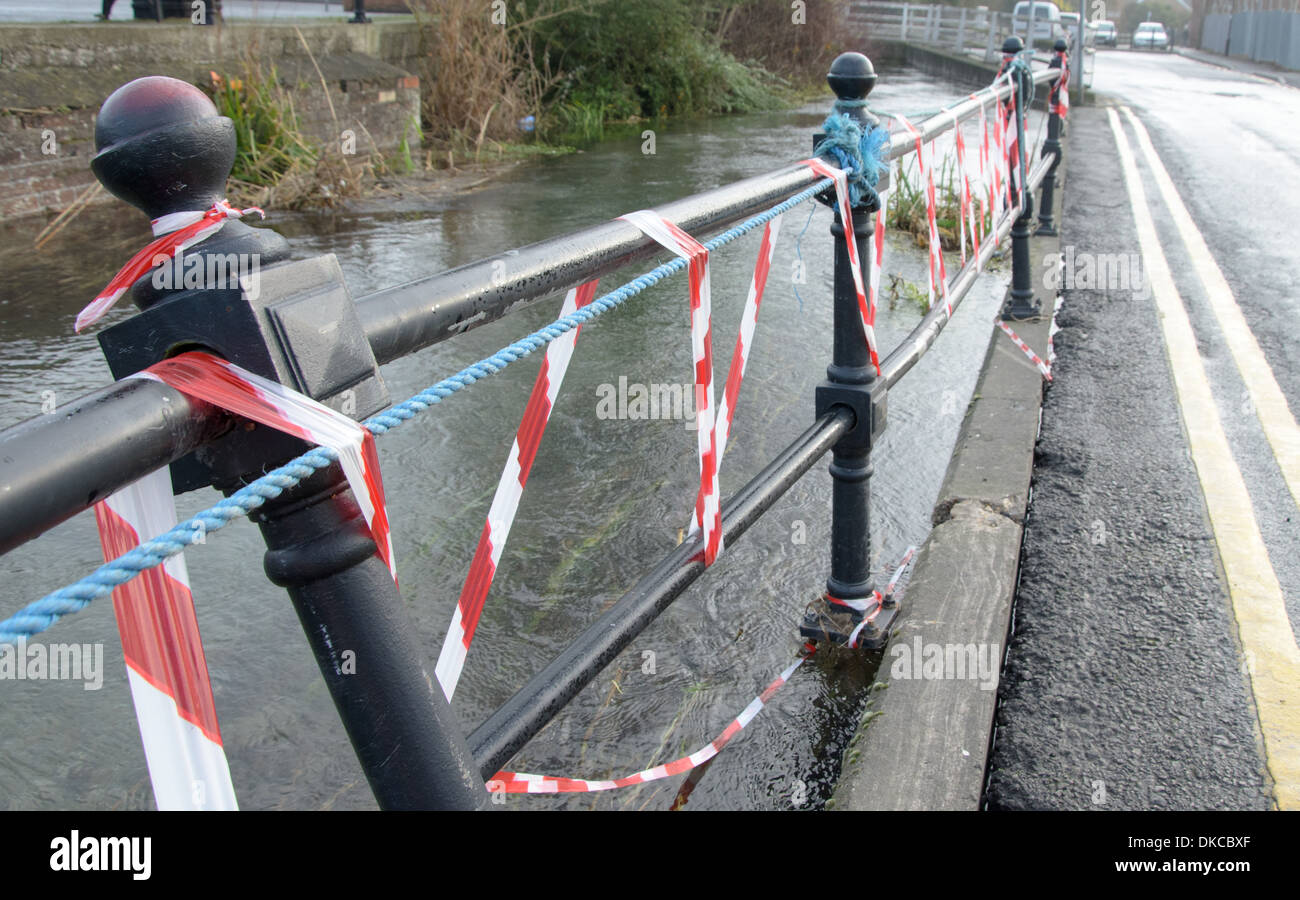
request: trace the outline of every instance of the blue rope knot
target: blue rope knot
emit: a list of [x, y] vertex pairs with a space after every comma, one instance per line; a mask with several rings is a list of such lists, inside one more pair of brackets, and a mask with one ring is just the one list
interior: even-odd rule
[[1033, 80], [1032, 68], [1027, 60], [1021, 56], [1016, 56], [1010, 61], [1009, 70], [1013, 79], [1019, 79], [1023, 76], [1023, 83], [1027, 85], [1027, 93], [1024, 99], [1024, 108], [1028, 109], [1034, 98], [1036, 85]]
[[879, 207], [879, 197], [875, 189], [881, 172], [887, 167], [881, 156], [889, 144], [890, 137], [887, 127], [877, 126], [864, 128], [858, 120], [847, 114], [846, 110], [867, 106], [867, 100], [836, 100], [833, 111], [823, 123], [824, 137], [813, 150], [816, 156], [828, 156], [835, 160], [839, 168], [846, 170], [851, 206], [861, 206], [865, 197]]

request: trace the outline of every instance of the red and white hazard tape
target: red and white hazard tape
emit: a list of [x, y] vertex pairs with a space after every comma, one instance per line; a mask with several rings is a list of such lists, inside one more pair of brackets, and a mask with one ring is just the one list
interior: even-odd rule
[[[973, 99], [979, 100], [979, 141], [977, 149], [979, 176], [977, 195], [980, 207], [972, 233], [977, 271], [982, 272], [980, 248], [984, 235], [984, 221], [992, 206], [991, 185], [989, 173], [989, 144], [985, 106], [985, 101], [982, 97], [985, 91], [970, 94]], [[994, 229], [994, 237], [996, 242], [996, 229]]]
[[1016, 108], [1021, 100], [1017, 94], [1009, 105], [1011, 110], [1008, 122], [1008, 151], [1009, 165], [1013, 167], [1015, 175], [1014, 180], [1016, 193], [1015, 198], [1019, 204], [1024, 201], [1025, 172], [1019, 142], [1019, 129], [1017, 125], [1018, 112]]
[[[127, 668], [127, 674], [157, 806], [160, 810], [238, 809], [221, 737], [207, 665], [200, 637], [184, 556], [180, 553], [113, 590], [113, 604]], [[169, 472], [165, 467], [110, 495], [94, 507], [105, 561], [110, 561], [177, 525]]]
[[[621, 778], [609, 780], [591, 780], [539, 775], [502, 770], [485, 783], [491, 793], [570, 793], [604, 791], [646, 783], [686, 772], [711, 760], [743, 729], [753, 720], [777, 691], [786, 683], [796, 670], [817, 651], [814, 645], [806, 643], [803, 656], [778, 675], [736, 718], [731, 721], [719, 736], [699, 750], [668, 763], [646, 769]], [[913, 545], [906, 552], [884, 592], [875, 592], [876, 613], [882, 601], [893, 595], [903, 574], [916, 552]], [[850, 646], [854, 646], [862, 626], [852, 633]]]
[[1057, 295], [1054, 301], [1053, 312], [1049, 327], [1048, 346], [1048, 361], [1049, 367], [1055, 364], [1056, 354], [1054, 346], [1054, 336], [1061, 330], [1055, 319], [1063, 304], [1063, 295]]
[[928, 165], [925, 159], [925, 151], [920, 132], [904, 117], [898, 114], [897, 119], [913, 137], [915, 142], [918, 170], [918, 178], [922, 181], [925, 194], [928, 232], [929, 263], [928, 268], [928, 307], [933, 308], [937, 293], [942, 296], [948, 318], [952, 315], [946, 275], [946, 270], [937, 223], [937, 206], [934, 179], [934, 149], [931, 141], [931, 159]]
[[610, 780], [590, 780], [536, 775], [502, 770], [487, 782], [488, 791], [495, 793], [562, 793], [603, 791], [636, 785], [665, 778], [685, 772], [704, 764], [714, 757], [743, 729], [755, 718], [765, 705], [803, 663], [816, 652], [812, 645], [805, 645], [806, 654], [787, 668], [772, 682], [734, 719], [730, 722], [719, 736], [695, 752], [668, 763], [640, 771], [626, 777]]
[[719, 461], [715, 423], [716, 413], [713, 374], [709, 265], [707, 249], [677, 226], [650, 210], [641, 210], [618, 217], [634, 225], [645, 234], [689, 262], [692, 353], [697, 412], [697, 440], [700, 480], [694, 515], [696, 520], [702, 523], [705, 566], [711, 565], [723, 548], [720, 508]]
[[[449, 702], [463, 670], [469, 649], [502, 553], [518, 510], [520, 500], [574, 350], [581, 327], [567, 332], [549, 344], [496, 490], [434, 672]], [[593, 280], [567, 292], [560, 315], [566, 316], [590, 303], [595, 294], [597, 280]]]
[[[462, 672], [472, 640], [544, 431], [581, 329], [575, 329], [549, 345], [491, 506], [435, 670], [446, 697], [450, 701]], [[725, 451], [783, 216], [777, 216], [766, 225], [756, 262], [729, 371], [715, 421], [716, 456], [719, 467]], [[560, 315], [564, 316], [586, 305], [594, 298], [596, 280], [568, 292]], [[692, 534], [700, 530], [698, 503], [693, 513]]]
[[[948, 111], [953, 123], [954, 141], [956, 151], [959, 199], [958, 229], [960, 242], [960, 257], [963, 267], [967, 260], [967, 228], [971, 203], [971, 194], [966, 162], [965, 145], [961, 124], [954, 113]], [[973, 222], [971, 228], [973, 238]]]
[[835, 186], [837, 201], [843, 227], [846, 249], [858, 302], [861, 320], [871, 362], [879, 375], [880, 367], [874, 329], [876, 311], [874, 291], [869, 299], [861, 277], [861, 266], [853, 230], [851, 209], [846, 173], [818, 158], [811, 158], [802, 162], [819, 175], [832, 178]]
[[109, 283], [77, 316], [74, 327], [77, 332], [101, 319], [124, 293], [138, 280], [146, 275], [157, 262], [168, 260], [219, 231], [228, 218], [239, 218], [254, 212], [263, 217], [264, 213], [260, 208], [252, 207], [241, 210], [231, 207], [227, 201], [220, 200], [207, 210], [186, 211], [168, 214], [152, 221], [152, 229], [156, 239], [134, 255]]
[[884, 603], [892, 597], [903, 574], [915, 555], [917, 549], [913, 544], [906, 551], [889, 582], [882, 591], [878, 590], [873, 592], [873, 604], [867, 608], [872, 610], [851, 632], [848, 639], [849, 648], [855, 648], [859, 637], [864, 628], [874, 621], [883, 607]]
[[1061, 63], [1061, 75], [1056, 85], [1057, 100], [1052, 112], [1062, 117], [1067, 117], [1069, 110], [1069, 63], [1068, 54], [1063, 51], [1056, 54]]
[[1019, 337], [1001, 318], [994, 320], [997, 327], [1009, 337], [1012, 341], [1038, 369], [1046, 381], [1052, 381], [1051, 365], [1039, 357], [1036, 352]]
[[[741, 323], [718, 411], [716, 425], [717, 436], [716, 441], [718, 460], [720, 465], [725, 452], [742, 382], [747, 364], [763, 296], [783, 217], [779, 215], [768, 222], [764, 230], [742, 317]], [[699, 527], [697, 521], [693, 526], [693, 531]]]
[[[160, 809], [233, 809], [237, 806], [219, 731], [211, 685], [182, 553], [113, 590], [114, 604], [136, 712], [156, 800]], [[335, 450], [377, 545], [377, 553], [396, 577], [380, 472], [372, 435], [355, 422], [298, 393], [205, 353], [187, 352], [130, 377], [154, 379], [235, 414]], [[140, 545], [141, 541], [170, 530], [177, 522], [169, 472], [163, 468], [97, 503], [95, 512], [105, 559], [110, 561]]]
[[206, 353], [188, 352], [160, 362], [131, 377], [146, 377], [161, 381], [181, 392], [240, 416], [334, 450], [338, 453], [340, 465], [375, 541], [378, 555], [386, 564], [395, 582], [397, 578], [381, 474], [373, 435], [357, 422], [295, 391]]
[[879, 307], [881, 274], [884, 268], [885, 232], [889, 195], [893, 192], [895, 174], [893, 165], [891, 160], [889, 172], [889, 188], [879, 194], [880, 200], [880, 207], [876, 215], [870, 248], [871, 256], [868, 282], [870, 306], [874, 323], [874, 311]]

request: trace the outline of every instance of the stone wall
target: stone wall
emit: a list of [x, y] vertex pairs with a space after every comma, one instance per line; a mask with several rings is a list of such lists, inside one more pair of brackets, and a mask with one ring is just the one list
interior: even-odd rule
[[[273, 65], [279, 79], [290, 90], [305, 133], [322, 144], [339, 142], [348, 130], [356, 136], [356, 152], [399, 153], [404, 144], [414, 153], [420, 142], [419, 31], [413, 22], [386, 22], [363, 26], [334, 23], [291, 25], [232, 23], [208, 28], [177, 23], [124, 22], [87, 25], [0, 26], [0, 219], [54, 214], [95, 184], [88, 162], [94, 153], [93, 122], [101, 102], [118, 86], [144, 75], [167, 75], [208, 87], [213, 71], [225, 77], [240, 77], [250, 61], [268, 72]], [[102, 191], [94, 200], [102, 203], [111, 198]]]

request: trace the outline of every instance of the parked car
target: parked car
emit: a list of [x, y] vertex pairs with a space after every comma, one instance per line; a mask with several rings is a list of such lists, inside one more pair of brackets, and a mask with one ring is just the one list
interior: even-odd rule
[[1044, 0], [1023, 0], [1017, 2], [1013, 10], [1013, 30], [1016, 34], [1023, 35], [1027, 47], [1044, 44], [1051, 46], [1059, 38], [1066, 38], [1065, 31], [1061, 24], [1061, 12], [1055, 3]]
[[[1061, 12], [1060, 17], [1062, 27], [1066, 33], [1066, 38], [1072, 48], [1078, 40], [1080, 14], [1071, 12]], [[1093, 47], [1095, 40], [1095, 27], [1092, 22], [1084, 21], [1083, 47]]]
[[1171, 45], [1169, 37], [1161, 23], [1151, 22], [1145, 22], [1138, 25], [1132, 39], [1132, 46], [1133, 50], [1144, 49], [1171, 51]]
[[1103, 46], [1116, 47], [1118, 43], [1118, 32], [1114, 22], [1109, 20], [1103, 20], [1095, 23], [1096, 31], [1095, 43], [1099, 46]]

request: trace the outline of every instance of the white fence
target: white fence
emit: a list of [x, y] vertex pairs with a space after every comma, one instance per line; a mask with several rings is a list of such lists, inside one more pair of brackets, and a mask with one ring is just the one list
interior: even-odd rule
[[985, 61], [994, 62], [1000, 55], [1000, 47], [1006, 36], [1015, 33], [1011, 13], [928, 4], [870, 2], [853, 2], [848, 5], [848, 24], [867, 28], [869, 37], [927, 44], [964, 54], [983, 54]]
[[[1024, 17], [1014, 18], [1011, 13], [936, 4], [865, 2], [848, 3], [847, 18], [848, 26], [862, 28], [868, 38], [924, 44], [965, 56], [979, 56], [990, 63], [1000, 60], [1002, 42], [1010, 35], [1020, 35], [1030, 47], [1028, 38], [1029, 24]], [[1091, 83], [1092, 53], [1090, 47], [1084, 55], [1083, 83]], [[1080, 58], [1075, 51], [1078, 34], [1066, 33], [1072, 61]], [[1072, 80], [1077, 88], [1079, 81], [1077, 77]], [[1044, 20], [1040, 19], [1035, 24], [1042, 26]]]

